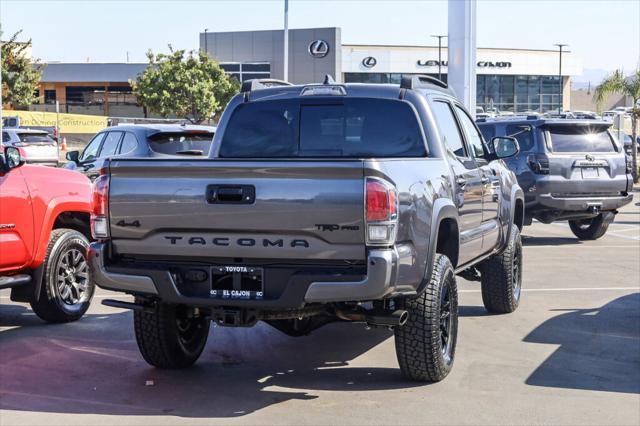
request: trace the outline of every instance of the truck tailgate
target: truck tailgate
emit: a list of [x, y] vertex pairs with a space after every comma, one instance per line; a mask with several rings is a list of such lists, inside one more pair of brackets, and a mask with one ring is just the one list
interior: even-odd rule
[[242, 161], [173, 159], [169, 160], [115, 160], [110, 166], [109, 211], [112, 249], [117, 254], [136, 256], [155, 256], [168, 259], [189, 258], [223, 258], [361, 260], [365, 258], [363, 161], [339, 161]]

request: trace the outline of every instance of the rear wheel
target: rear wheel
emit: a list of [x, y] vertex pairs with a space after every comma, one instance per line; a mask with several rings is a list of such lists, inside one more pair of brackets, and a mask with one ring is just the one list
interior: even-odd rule
[[481, 288], [483, 304], [489, 312], [499, 314], [510, 313], [516, 310], [519, 304], [521, 294], [522, 282], [522, 246], [520, 232], [517, 226], [512, 225], [508, 244], [506, 248], [500, 253], [494, 255], [480, 264], [481, 278]]
[[[210, 327], [210, 319], [197, 313], [194, 309], [157, 302], [153, 308], [153, 312], [139, 311], [134, 311], [134, 324], [136, 339], [140, 352], [147, 363], [156, 367], [171, 369], [191, 366], [200, 356], [206, 344]], [[136, 303], [145, 303], [140, 300], [136, 300]]]
[[75, 230], [67, 229], [54, 229], [51, 234], [43, 266], [44, 272], [38, 297], [30, 302], [32, 308], [39, 317], [47, 322], [58, 323], [73, 321], [81, 318], [88, 308], [94, 291], [94, 284], [91, 279], [87, 261], [87, 255], [88, 241], [85, 236]]
[[409, 379], [419, 381], [437, 382], [445, 378], [449, 373], [453, 365], [457, 338], [458, 318], [458, 305], [456, 279], [453, 266], [447, 256], [440, 254], [436, 254], [433, 270], [429, 281], [424, 291], [416, 299], [406, 299], [398, 301], [398, 309], [407, 309], [409, 316], [406, 324], [395, 328], [395, 344], [397, 357], [402, 373]]
[[605, 219], [602, 213], [594, 218], [578, 220], [570, 220], [569, 225], [572, 232], [581, 240], [594, 240], [604, 236], [608, 229], [608, 227], [611, 221], [605, 220]]

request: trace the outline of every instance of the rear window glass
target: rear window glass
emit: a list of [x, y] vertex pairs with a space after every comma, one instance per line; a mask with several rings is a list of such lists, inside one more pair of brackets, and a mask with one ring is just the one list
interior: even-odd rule
[[548, 129], [550, 136], [551, 147], [554, 152], [617, 152], [613, 141], [606, 129], [602, 127], [580, 126], [561, 127], [551, 127]]
[[21, 142], [26, 143], [40, 143], [55, 144], [55, 141], [45, 133], [39, 134], [41, 133], [18, 133], [17, 135]]
[[261, 101], [241, 105], [234, 111], [221, 142], [220, 157], [418, 157], [426, 155], [424, 141], [417, 117], [410, 105], [401, 101], [382, 99], [350, 99], [312, 102], [295, 100]]
[[164, 132], [157, 133], [149, 137], [149, 146], [151, 150], [157, 153], [173, 155], [178, 154], [207, 155], [209, 151], [214, 134], [205, 132], [198, 133], [176, 132]]

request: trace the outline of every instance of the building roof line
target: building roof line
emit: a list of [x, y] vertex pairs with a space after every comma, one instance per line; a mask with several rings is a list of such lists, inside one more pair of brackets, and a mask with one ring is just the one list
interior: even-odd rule
[[[405, 45], [383, 44], [364, 44], [342, 43], [342, 47], [363, 47], [386, 48], [433, 48], [437, 49], [439, 46], [419, 45]], [[477, 49], [482, 50], [497, 50], [516, 51], [520, 51], [549, 52], [558, 53], [558, 50], [546, 49], [527, 49], [519, 48], [497, 47], [477, 47]], [[563, 50], [563, 53], [571, 53], [571, 51]], [[443, 49], [447, 49], [447, 46], [442, 46]]]

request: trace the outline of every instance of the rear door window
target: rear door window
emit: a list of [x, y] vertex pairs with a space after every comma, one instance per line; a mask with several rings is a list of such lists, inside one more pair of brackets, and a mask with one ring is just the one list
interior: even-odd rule
[[446, 148], [450, 151], [457, 157], [468, 157], [461, 134], [455, 119], [451, 108], [448, 103], [439, 101], [433, 103], [432, 109], [437, 121]]
[[254, 102], [241, 105], [234, 111], [221, 142], [220, 157], [345, 157], [349, 158], [384, 157], [420, 157], [426, 155], [424, 139], [417, 116], [409, 104], [402, 101], [386, 99], [366, 99], [352, 98], [323, 100], [286, 100]]
[[107, 134], [102, 145], [99, 156], [100, 158], [104, 158], [115, 155], [117, 151], [118, 145], [123, 134], [123, 132], [117, 131], [112, 131]]
[[210, 132], [161, 132], [149, 136], [149, 148], [156, 153], [173, 155], [178, 154], [205, 155], [209, 152], [214, 133]]
[[496, 131], [495, 126], [491, 125], [484, 125], [480, 124], [478, 127], [483, 136], [483, 137], [486, 142], [491, 142], [491, 141], [496, 135]]
[[615, 144], [606, 127], [594, 126], [551, 126], [547, 129], [549, 134], [551, 148], [553, 152], [565, 152], [569, 153], [576, 152], [617, 152]]
[[480, 133], [477, 129], [472, 120], [468, 115], [464, 109], [457, 105], [456, 106], [456, 110], [458, 114], [458, 117], [466, 135], [468, 142], [474, 158], [484, 158], [485, 155], [483, 147], [483, 142], [482, 137]]
[[518, 142], [521, 153], [522, 152], [531, 151], [534, 147], [534, 133], [532, 125], [522, 124], [514, 124], [506, 126], [506, 136], [510, 136], [515, 138]]
[[128, 132], [126, 132], [121, 144], [119, 151], [119, 154], [125, 154], [129, 153], [133, 151], [137, 148], [137, 140], [136, 136], [132, 133]]

